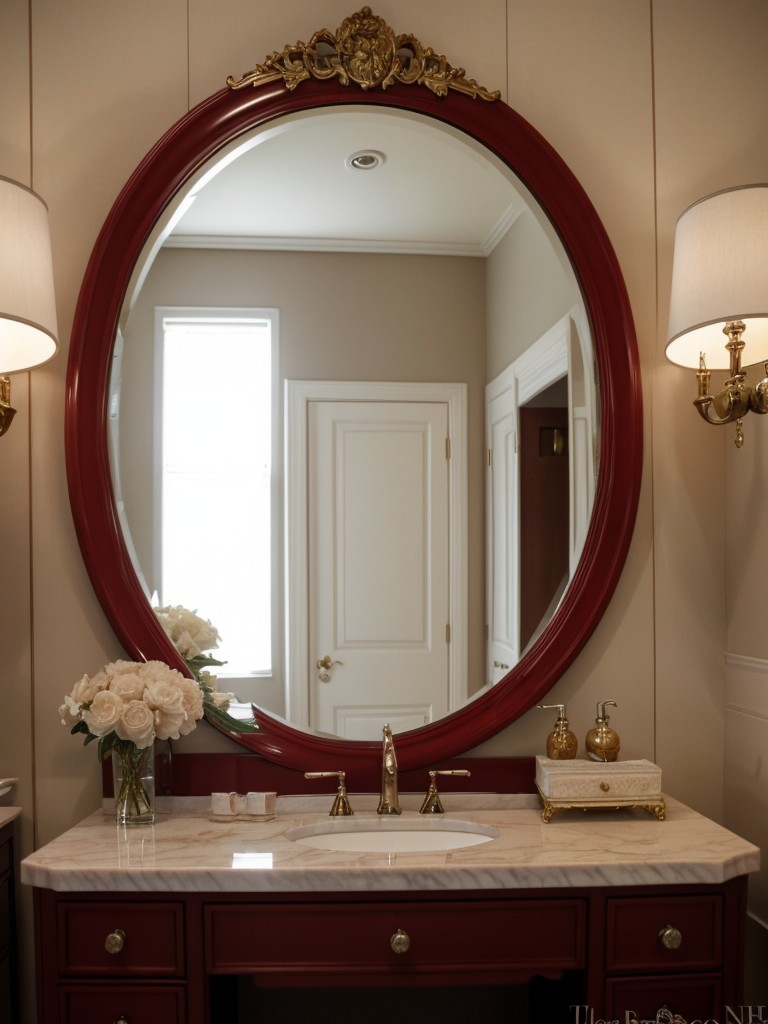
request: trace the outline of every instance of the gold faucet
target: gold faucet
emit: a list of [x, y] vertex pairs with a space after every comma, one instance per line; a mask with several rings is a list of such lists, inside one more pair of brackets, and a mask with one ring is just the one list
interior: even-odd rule
[[441, 814], [445, 812], [437, 789], [436, 777], [439, 775], [448, 775], [470, 777], [471, 774], [469, 770], [459, 769], [449, 769], [445, 770], [430, 770], [428, 774], [430, 781], [426, 794], [420, 809], [420, 814]]
[[338, 780], [338, 789], [329, 816], [352, 816], [354, 813], [349, 802], [346, 789], [345, 771], [318, 771], [316, 772], [305, 772], [303, 776], [307, 779], [317, 779], [335, 776]]
[[391, 728], [389, 724], [385, 724], [383, 728], [382, 775], [381, 795], [377, 810], [378, 815], [391, 814], [401, 814], [398, 792], [397, 771], [397, 761]]

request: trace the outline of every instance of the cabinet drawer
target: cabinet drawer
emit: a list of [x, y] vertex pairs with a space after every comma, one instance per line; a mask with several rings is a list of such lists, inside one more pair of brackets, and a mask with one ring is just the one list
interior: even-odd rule
[[[534, 900], [511, 903], [403, 903], [335, 904], [303, 906], [273, 904], [256, 907], [211, 904], [206, 907], [207, 968], [218, 973], [263, 973], [292, 971], [304, 974], [349, 972], [390, 974], [399, 970], [445, 975], [471, 969], [492, 973], [536, 966], [539, 971], [579, 968], [584, 962], [585, 907], [581, 900]], [[391, 938], [404, 931], [407, 949], [396, 953]]]
[[[611, 899], [607, 901], [607, 936], [606, 965], [608, 971], [619, 972], [720, 968], [722, 956], [722, 898], [717, 895], [649, 899], [641, 898]], [[664, 933], [670, 927], [680, 935], [669, 935], [665, 946]], [[679, 945], [673, 946], [679, 937]]]
[[64, 986], [60, 989], [59, 1024], [112, 1024], [119, 1021], [126, 1024], [147, 1024], [152, 1021], [164, 1024], [185, 1024], [186, 1017], [184, 988], [178, 987], [152, 987], [133, 982], [130, 986]]
[[714, 1022], [722, 1020], [723, 1010], [722, 983], [719, 975], [676, 976], [672, 974], [629, 979], [609, 979], [606, 988], [607, 1005], [604, 1014], [605, 1020], [657, 1020], [657, 1010], [665, 1007], [686, 1021]]
[[0, 874], [4, 873], [9, 871], [11, 866], [11, 843], [7, 840], [0, 843]]
[[[110, 976], [141, 975], [147, 977], [165, 977], [182, 975], [184, 971], [183, 905], [179, 903], [125, 904], [120, 902], [88, 903], [60, 902], [57, 908], [58, 922], [58, 957], [60, 973], [68, 975]], [[123, 938], [115, 952], [110, 953], [106, 947], [108, 937], [120, 934]]]

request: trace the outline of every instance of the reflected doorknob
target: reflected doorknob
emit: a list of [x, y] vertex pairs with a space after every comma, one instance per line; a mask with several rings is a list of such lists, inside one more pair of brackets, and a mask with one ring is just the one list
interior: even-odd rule
[[339, 661], [333, 660], [330, 655], [327, 655], [322, 658], [317, 660], [316, 665], [320, 681], [325, 682], [329, 682], [331, 678], [331, 673], [334, 666], [343, 664]]

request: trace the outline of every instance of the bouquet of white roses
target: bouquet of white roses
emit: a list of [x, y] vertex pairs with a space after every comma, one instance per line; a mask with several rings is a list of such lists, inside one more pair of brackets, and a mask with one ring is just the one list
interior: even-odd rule
[[191, 732], [203, 715], [203, 694], [199, 684], [159, 661], [137, 663], [120, 660], [106, 665], [93, 676], [82, 676], [60, 708], [63, 724], [69, 724], [74, 718], [71, 734], [85, 733], [85, 744], [98, 740], [100, 761], [120, 741], [132, 743], [139, 749], [151, 746], [155, 739], [176, 739]]

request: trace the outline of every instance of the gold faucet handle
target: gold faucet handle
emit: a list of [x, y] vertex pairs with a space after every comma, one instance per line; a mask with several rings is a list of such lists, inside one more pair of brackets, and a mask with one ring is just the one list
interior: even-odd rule
[[453, 769], [451, 770], [429, 770], [429, 776], [430, 782], [424, 800], [420, 809], [420, 814], [440, 814], [445, 812], [437, 789], [436, 778], [438, 775], [470, 777], [472, 773], [468, 770], [460, 769]]
[[314, 779], [332, 777], [338, 778], [338, 788], [329, 816], [351, 816], [354, 814], [349, 802], [346, 789], [345, 771], [320, 771], [318, 772], [305, 772], [303, 776], [307, 779]]

